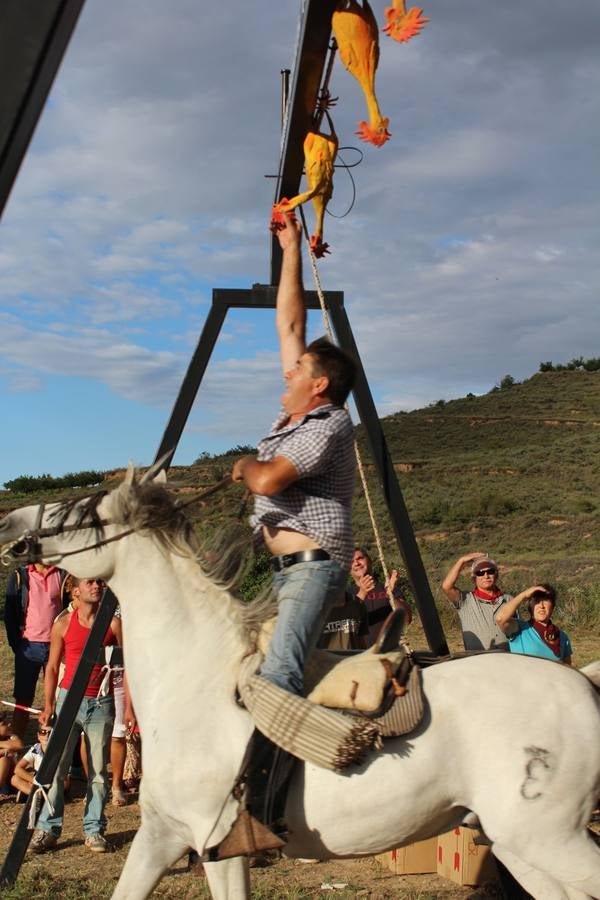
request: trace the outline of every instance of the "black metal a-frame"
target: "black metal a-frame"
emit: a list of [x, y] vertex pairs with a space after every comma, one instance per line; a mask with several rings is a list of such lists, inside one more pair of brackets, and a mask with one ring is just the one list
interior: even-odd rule
[[[3, 86], [0, 98], [0, 216], [2, 212], [85, 0], [4, 0], [0, 6], [0, 79]], [[339, 344], [353, 354], [359, 365], [354, 397], [412, 587], [428, 642], [433, 653], [446, 655], [448, 648], [412, 528], [343, 303], [343, 292], [325, 292], [325, 301]], [[292, 85], [284, 124], [281, 155], [275, 200], [297, 194], [303, 169], [302, 145], [314, 112], [331, 35], [331, 15], [337, 0], [305, 0], [300, 27]], [[225, 318], [228, 308], [274, 308], [282, 254], [275, 238], [271, 248], [271, 285], [255, 285], [249, 290], [214, 289], [212, 305], [155, 458], [165, 457], [164, 468], [170, 465]], [[51, 784], [117, 602], [115, 595], [107, 589], [70, 688], [56, 723], [37, 777], [40, 784]], [[15, 882], [32, 835], [29, 826], [30, 797], [24, 809], [0, 873], [0, 889]], [[320, 308], [315, 292], [306, 292], [307, 308]]]
[[[324, 292], [325, 304], [339, 344], [358, 361], [358, 375], [353, 395], [375, 465], [398, 543], [414, 593], [424, 630], [431, 650], [443, 656], [448, 650], [444, 634], [394, 468], [343, 303], [343, 292]], [[231, 308], [259, 309], [274, 308], [277, 288], [271, 285], [255, 284], [252, 289], [214, 289], [211, 308], [157, 453], [157, 460], [164, 457], [166, 466], [170, 464], [198, 390], [227, 312]], [[306, 306], [311, 309], [321, 309], [317, 292], [310, 291], [305, 294]]]

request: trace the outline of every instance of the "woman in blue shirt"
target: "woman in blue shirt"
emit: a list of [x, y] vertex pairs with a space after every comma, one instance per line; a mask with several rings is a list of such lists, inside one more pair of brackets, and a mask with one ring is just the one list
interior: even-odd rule
[[[551, 584], [542, 584], [528, 588], [501, 606], [496, 613], [496, 623], [509, 639], [509, 648], [511, 652], [537, 656], [563, 662], [569, 666], [572, 661], [572, 649], [568, 635], [554, 624], [551, 619], [556, 600], [556, 591]], [[522, 601], [527, 601], [530, 617], [528, 621], [518, 618], [517, 612], [519, 605]]]

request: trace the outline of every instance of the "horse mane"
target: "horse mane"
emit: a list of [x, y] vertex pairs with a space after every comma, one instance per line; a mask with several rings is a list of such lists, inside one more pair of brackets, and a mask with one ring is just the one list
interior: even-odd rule
[[255, 636], [263, 622], [277, 614], [277, 603], [271, 587], [262, 591], [251, 601], [244, 601], [238, 593], [241, 583], [252, 566], [253, 558], [252, 543], [247, 529], [237, 523], [216, 529], [210, 534], [199, 536], [187, 509], [193, 504], [179, 500], [170, 487], [156, 481], [144, 481], [135, 477], [129, 483], [128, 479], [111, 493], [113, 505], [112, 519], [138, 532], [149, 533], [165, 549], [197, 563], [206, 577], [231, 596], [237, 602], [243, 626], [251, 636]]
[[98, 506], [107, 494], [107, 490], [102, 490], [82, 499], [76, 496], [60, 503], [50, 512], [48, 518], [56, 528], [62, 529], [69, 517], [74, 514], [75, 518], [72, 524], [76, 527], [90, 527], [94, 529], [97, 541], [104, 537], [104, 524], [98, 511]]

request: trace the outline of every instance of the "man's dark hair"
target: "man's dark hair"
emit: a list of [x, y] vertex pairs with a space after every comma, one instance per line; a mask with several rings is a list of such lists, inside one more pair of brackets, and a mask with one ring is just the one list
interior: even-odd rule
[[345, 351], [333, 344], [325, 336], [315, 340], [305, 349], [314, 359], [313, 368], [313, 375], [327, 377], [329, 381], [327, 396], [335, 406], [343, 406], [355, 382], [357, 367], [355, 360]]
[[82, 579], [75, 576], [69, 573], [66, 577], [65, 582], [65, 592], [71, 593], [73, 589], [79, 586], [79, 584]]

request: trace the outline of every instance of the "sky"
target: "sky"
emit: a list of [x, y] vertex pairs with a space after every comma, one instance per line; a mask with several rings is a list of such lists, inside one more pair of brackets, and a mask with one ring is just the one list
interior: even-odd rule
[[[292, 67], [302, 4], [298, 0], [248, 4], [247, 0], [205, 5], [198, 0], [87, 0], [0, 224], [0, 392], [5, 433], [0, 453], [0, 484], [21, 474], [64, 473], [152, 462], [211, 303], [213, 288], [249, 288], [269, 280], [269, 219], [280, 152], [280, 69]], [[425, 0], [424, 14], [431, 19], [419, 37], [399, 45], [382, 34], [376, 93], [393, 138], [382, 148], [361, 144], [354, 131], [365, 116], [364, 97], [355, 81], [337, 59], [330, 87], [339, 99], [332, 116], [341, 148], [361, 148], [362, 162], [351, 170], [357, 197], [347, 216], [326, 218], [325, 237], [332, 254], [318, 264], [324, 290], [340, 290], [379, 415], [487, 391], [507, 373], [519, 380], [536, 372], [540, 361], [600, 356], [599, 233], [600, 5], [597, 0], [574, 0], [568, 7], [535, 0], [494, 4], [479, 0]], [[204, 451], [214, 454], [240, 444], [256, 444], [276, 415], [282, 385], [272, 311], [232, 311], [227, 316], [174, 461], [187, 465]], [[329, 211], [342, 216], [353, 203], [348, 171], [338, 167]], [[310, 313], [310, 338], [324, 333], [319, 313]], [[340, 149], [340, 156], [349, 164], [360, 157], [356, 149]], [[381, 26], [385, 0], [372, 5]], [[314, 288], [310, 267], [305, 263], [305, 286]]]

